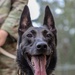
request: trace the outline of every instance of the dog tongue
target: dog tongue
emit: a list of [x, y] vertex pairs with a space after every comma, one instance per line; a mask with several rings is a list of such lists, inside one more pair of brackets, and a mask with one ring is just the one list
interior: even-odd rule
[[46, 56], [33, 56], [32, 59], [32, 64], [35, 71], [34, 75], [46, 75], [46, 71], [45, 67], [46, 63]]

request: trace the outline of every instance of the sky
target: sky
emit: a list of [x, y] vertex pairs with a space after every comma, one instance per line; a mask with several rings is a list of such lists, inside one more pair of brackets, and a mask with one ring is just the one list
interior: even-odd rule
[[33, 0], [29, 0], [28, 4], [30, 11], [32, 21], [33, 20], [37, 19], [39, 17], [40, 13], [40, 7], [38, 3], [37, 4], [36, 0], [31, 1]]
[[[32, 21], [33, 20], [37, 19], [39, 17], [40, 13], [40, 7], [36, 0], [31, 1], [33, 0], [29, 0], [28, 4], [30, 11]], [[65, 6], [64, 0], [56, 0], [60, 6], [63, 7]], [[56, 14], [62, 14], [63, 12], [60, 8], [56, 8], [55, 11]], [[51, 3], [55, 1], [55, 0], [42, 0], [45, 1], [50, 2]]]

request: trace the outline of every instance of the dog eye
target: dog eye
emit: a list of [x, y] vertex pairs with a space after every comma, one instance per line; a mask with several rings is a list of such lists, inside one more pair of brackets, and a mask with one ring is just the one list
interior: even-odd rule
[[33, 35], [31, 34], [27, 34], [27, 37], [31, 38]]
[[47, 33], [49, 34], [46, 34], [46, 37], [50, 37], [51, 38], [52, 37], [51, 34]]

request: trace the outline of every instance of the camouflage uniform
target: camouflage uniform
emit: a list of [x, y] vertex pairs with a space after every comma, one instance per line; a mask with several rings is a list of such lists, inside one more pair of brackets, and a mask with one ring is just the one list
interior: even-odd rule
[[[11, 0], [0, 0], [0, 25], [2, 30], [4, 30], [10, 34], [8, 35], [10, 35], [16, 39], [17, 39], [18, 35], [17, 34], [17, 29], [18, 27], [21, 14], [24, 7], [28, 2], [28, 0], [13, 0], [15, 1], [12, 5]], [[16, 69], [14, 63], [15, 65], [15, 61], [12, 59], [5, 56], [1, 54], [0, 55], [0, 75], [18, 75], [16, 73]], [[12, 44], [8, 43], [10, 44], [5, 44], [3, 48], [7, 50], [7, 51], [11, 53], [12, 52], [16, 50], [16, 48], [13, 48], [17, 45], [15, 43], [13, 47], [13, 44], [11, 43]]]
[[[19, 24], [20, 16], [21, 16], [22, 11], [24, 7], [28, 3], [28, 0], [17, 0], [14, 2], [11, 7], [11, 0], [0, 0], [0, 19], [2, 19], [2, 21], [1, 22], [3, 22], [3, 23], [1, 23], [2, 25], [1, 29], [2, 29], [6, 31], [12, 36], [17, 39], [18, 35], [17, 35], [17, 29]], [[12, 7], [12, 9], [11, 8]], [[10, 10], [12, 10], [10, 11]], [[10, 13], [9, 12], [10, 12]], [[5, 20], [5, 21], [4, 21]]]

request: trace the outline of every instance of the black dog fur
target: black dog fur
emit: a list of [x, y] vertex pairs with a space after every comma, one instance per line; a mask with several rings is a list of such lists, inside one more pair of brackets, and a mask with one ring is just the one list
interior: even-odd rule
[[[26, 37], [23, 36], [28, 33], [29, 30], [27, 30], [31, 27], [33, 27], [34, 30], [36, 28], [32, 26], [32, 24], [29, 10], [28, 6], [25, 6], [23, 11], [22, 14], [20, 21], [20, 23], [18, 31], [19, 36], [18, 40], [18, 44], [17, 57], [17, 62], [19, 66], [20, 70], [21, 68], [22, 74], [20, 75], [24, 75], [25, 72], [26, 74], [27, 75], [34, 75], [34, 74], [31, 67], [30, 66], [27, 61], [27, 57], [24, 53], [25, 48], [23, 48], [25, 44], [27, 46], [28, 45], [28, 41], [27, 41]], [[53, 38], [53, 43], [55, 43], [50, 45], [53, 52], [51, 56], [51, 58], [49, 62], [50, 62], [47, 68], [46, 69], [47, 75], [50, 75], [55, 68], [57, 60], [57, 50], [56, 52], [57, 41], [56, 30], [53, 16], [49, 8], [49, 6], [46, 6], [45, 11], [45, 15], [44, 20], [43, 27], [50, 31], [53, 36], [52, 40]], [[39, 26], [39, 31], [41, 29]], [[29, 37], [32, 37], [30, 34]], [[25, 41], [25, 43], [22, 42]]]

